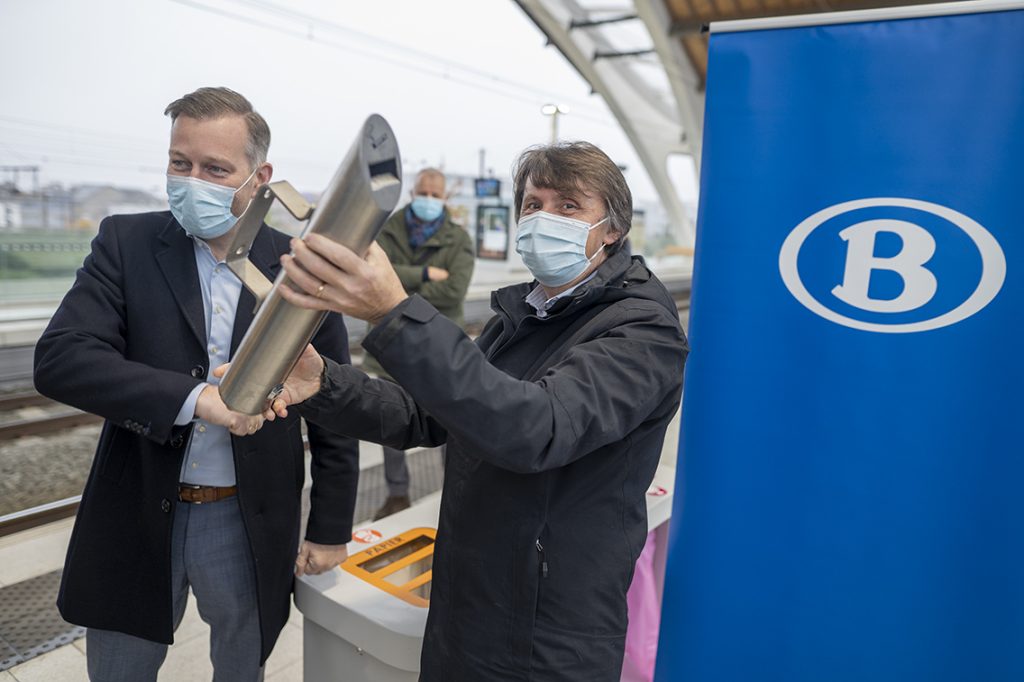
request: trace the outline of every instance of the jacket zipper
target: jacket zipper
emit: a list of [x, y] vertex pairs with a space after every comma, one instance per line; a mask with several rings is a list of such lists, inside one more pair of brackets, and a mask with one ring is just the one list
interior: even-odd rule
[[535, 540], [537, 551], [540, 559], [541, 577], [546, 579], [548, 576], [548, 565], [545, 559], [544, 548], [539, 539]]
[[493, 346], [489, 349], [485, 356], [489, 361], [493, 361], [496, 357], [516, 336], [522, 323], [522, 319], [518, 325], [513, 325], [512, 318], [502, 304], [498, 301], [498, 307], [503, 320], [508, 322], [509, 326], [513, 326], [512, 330], [503, 338], [499, 338]]

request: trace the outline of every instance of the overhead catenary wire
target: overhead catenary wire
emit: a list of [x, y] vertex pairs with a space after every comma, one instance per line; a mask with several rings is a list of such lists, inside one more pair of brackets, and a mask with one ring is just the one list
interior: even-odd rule
[[[252, 7], [305, 25], [306, 30], [287, 27], [197, 0], [169, 0], [176, 3], [307, 41], [370, 58], [380, 62], [463, 85], [516, 101], [522, 101], [522, 93], [526, 92], [545, 100], [556, 99], [574, 106], [574, 116], [610, 127], [616, 127], [610, 117], [604, 117], [579, 111], [594, 106], [594, 102], [565, 97], [563, 93], [557, 93], [519, 82], [432, 54], [411, 48], [343, 26], [332, 21], [281, 7], [275, 4], [258, 0], [233, 0], [234, 4]], [[314, 27], [327, 33], [334, 32], [358, 37], [362, 41], [384, 45], [388, 51], [406, 55], [416, 61], [408, 61], [366, 46], [359, 46], [330, 39], [327, 35], [318, 35]], [[478, 78], [486, 82], [477, 82], [466, 76]], [[439, 64], [432, 68], [425, 63]]]

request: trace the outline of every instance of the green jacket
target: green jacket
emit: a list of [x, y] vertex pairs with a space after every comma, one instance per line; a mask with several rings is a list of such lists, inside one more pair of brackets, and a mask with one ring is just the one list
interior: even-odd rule
[[[422, 245], [414, 250], [410, 247], [406, 222], [406, 210], [404, 206], [388, 219], [376, 240], [388, 256], [407, 294], [418, 294], [429, 302], [442, 314], [462, 326], [464, 322], [463, 304], [473, 272], [475, 260], [471, 238], [465, 230], [451, 221], [446, 209], [442, 227]], [[449, 278], [443, 281], [423, 281], [423, 271], [425, 266], [432, 266], [448, 270]], [[386, 377], [387, 375], [373, 358], [367, 354], [363, 360], [362, 369]]]

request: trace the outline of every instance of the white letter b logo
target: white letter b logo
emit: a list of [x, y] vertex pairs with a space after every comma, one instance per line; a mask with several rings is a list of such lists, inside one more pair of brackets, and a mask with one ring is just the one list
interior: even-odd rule
[[[786, 287], [796, 300], [813, 313], [836, 324], [871, 332], [906, 333], [933, 330], [960, 322], [985, 308], [1001, 290], [1006, 274], [1006, 261], [1001, 247], [991, 233], [973, 219], [948, 207], [915, 199], [892, 197], [876, 197], [843, 202], [818, 211], [798, 224], [785, 239], [779, 253], [779, 272]], [[900, 209], [903, 214], [915, 211], [927, 214], [959, 229], [974, 246], [906, 220], [886, 218], [864, 220], [833, 232], [829, 227], [838, 216], [861, 210], [886, 211], [892, 208]], [[841, 285], [835, 286], [839, 273], [830, 269], [837, 260], [820, 258], [836, 242], [829, 240], [812, 240], [807, 260], [826, 267], [809, 267], [806, 274], [816, 294], [807, 288], [800, 271], [800, 253], [810, 236], [820, 229], [846, 243], [846, 257]], [[876, 272], [893, 272], [902, 280], [903, 290], [894, 298], [873, 298], [869, 297], [871, 277]], [[878, 233], [894, 233], [902, 242], [899, 252], [890, 257], [875, 257], [874, 251]], [[980, 271], [976, 284], [964, 278], [962, 273], [971, 273], [971, 261], [980, 257]], [[938, 250], [943, 256], [926, 267]], [[943, 280], [943, 292], [938, 291], [938, 278]]]
[[[872, 312], [893, 313], [910, 311], [922, 306], [932, 299], [937, 289], [937, 280], [933, 273], [923, 266], [935, 253], [936, 243], [931, 234], [920, 226], [905, 221], [889, 219], [880, 219], [858, 223], [839, 232], [838, 236], [848, 243], [847, 255], [843, 283], [832, 289], [832, 294], [852, 306]], [[875, 299], [868, 296], [871, 275], [874, 270], [889, 270], [899, 275], [903, 281], [903, 291], [894, 299]], [[895, 256], [883, 258], [874, 256], [876, 237], [879, 232], [889, 232], [898, 235], [902, 241], [902, 248]]]

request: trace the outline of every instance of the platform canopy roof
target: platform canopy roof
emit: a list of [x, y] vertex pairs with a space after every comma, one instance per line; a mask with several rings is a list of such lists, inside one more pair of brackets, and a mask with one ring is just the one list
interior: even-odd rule
[[711, 22], [924, 4], [919, 0], [567, 0], [514, 0], [607, 104], [630, 139], [673, 221], [686, 223], [685, 214], [666, 168], [673, 155], [691, 155], [699, 165], [707, 62], [708, 35], [706, 28]]
[[929, 3], [935, 0], [902, 0], [898, 2], [879, 0], [662, 0], [669, 25], [658, 27], [679, 42], [687, 60], [694, 70], [698, 79], [697, 86], [702, 90], [707, 71], [708, 26], [711, 22], [811, 14], [826, 12], [858, 10]]

